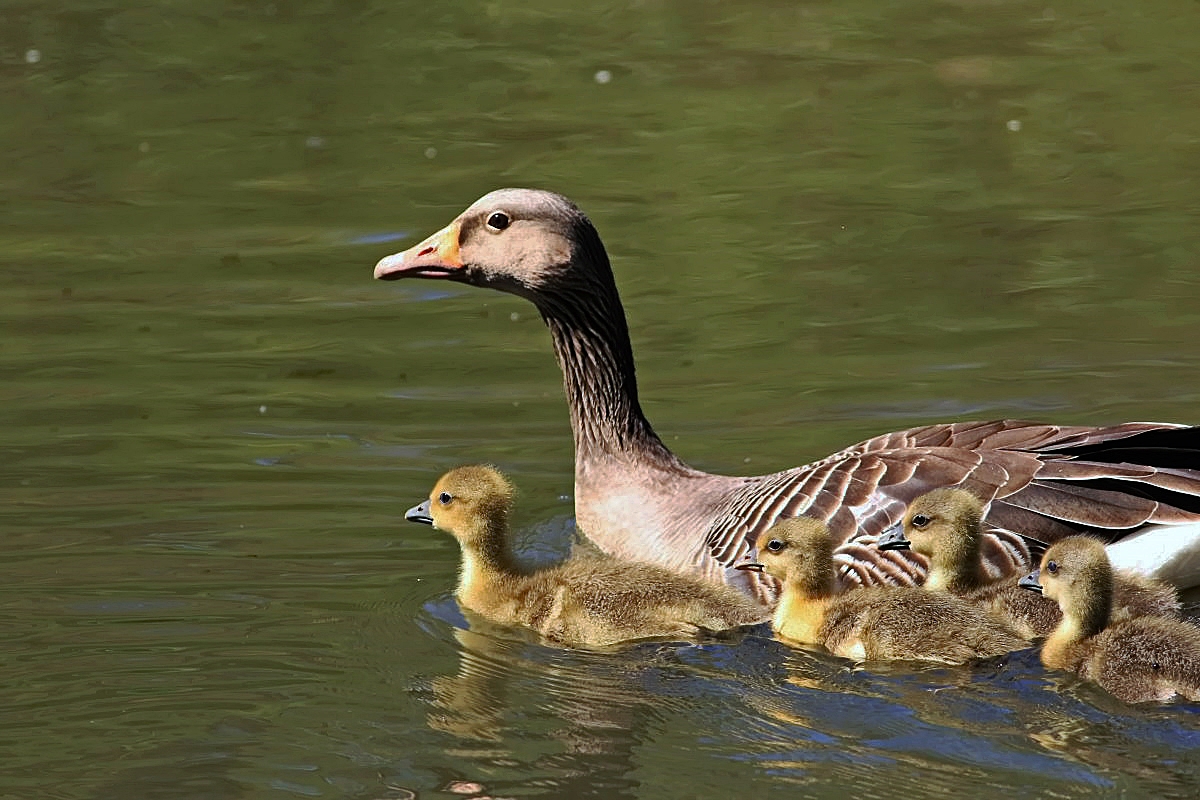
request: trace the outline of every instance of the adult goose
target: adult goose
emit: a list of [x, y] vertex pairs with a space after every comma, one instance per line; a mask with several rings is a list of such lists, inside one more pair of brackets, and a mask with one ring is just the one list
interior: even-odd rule
[[555, 193], [527, 189], [502, 189], [483, 196], [444, 228], [408, 250], [381, 259], [373, 271], [377, 279], [417, 278], [451, 280], [513, 293], [534, 303], [549, 328], [563, 376], [575, 443], [575, 507], [578, 526], [604, 550], [621, 557], [648, 561], [738, 585], [767, 600], [777, 591], [773, 579], [734, 569], [761, 533], [778, 520], [803, 514], [826, 521], [834, 538], [843, 583], [919, 582], [924, 564], [904, 551], [880, 551], [873, 546], [879, 534], [901, 522], [908, 502], [940, 486], [963, 486], [986, 503], [987, 568], [999, 575], [1024, 570], [1034, 562], [1022, 535], [1047, 543], [1084, 530], [1106, 538], [1115, 564], [1148, 571], [1184, 587], [1200, 581], [1200, 428], [1161, 423], [1129, 423], [1106, 427], [1063, 426], [1008, 420], [930, 425], [876, 436], [806, 466], [750, 478], [713, 475], [687, 466], [662, 443], [640, 409], [628, 327], [606, 252], [592, 223], [569, 199]]

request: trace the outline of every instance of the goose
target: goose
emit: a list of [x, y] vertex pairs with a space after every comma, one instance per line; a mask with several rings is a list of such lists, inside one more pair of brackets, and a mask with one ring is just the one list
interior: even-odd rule
[[1021, 579], [1020, 585], [1055, 600], [1064, 617], [1044, 643], [1040, 658], [1046, 668], [1070, 671], [1096, 683], [1123, 702], [1134, 703], [1169, 700], [1177, 696], [1200, 701], [1200, 628], [1178, 619], [1157, 616], [1135, 617], [1122, 622], [1112, 623], [1113, 571], [1104, 545], [1086, 535], [1064, 538], [1046, 550], [1038, 569]]
[[837, 592], [832, 540], [827, 525], [819, 519], [798, 516], [779, 523], [759, 536], [756, 547], [759, 561], [739, 564], [741, 570], [767, 573], [782, 583], [780, 597], [772, 617], [772, 628], [781, 639], [802, 644], [819, 644], [834, 654], [862, 661], [907, 660], [960, 664], [976, 659], [1002, 655], [1028, 646], [1027, 640], [980, 605], [953, 595], [909, 586], [871, 585]]
[[[979, 498], [962, 488], [939, 488], [920, 496], [908, 508], [903, 519], [903, 529], [887, 531], [877, 542], [880, 549], [908, 549], [929, 559], [929, 568], [923, 586], [932, 591], [944, 591], [980, 603], [1028, 638], [1046, 636], [1060, 623], [1061, 613], [1054, 600], [1025, 590], [1013, 579], [990, 580], [982, 571], [980, 547], [985, 534], [981, 522], [983, 508]], [[1118, 573], [1114, 575], [1113, 621], [1144, 615], [1178, 616], [1180, 609], [1179, 599], [1173, 587], [1133, 573]]]
[[462, 552], [460, 577], [455, 594], [461, 606], [493, 622], [530, 627], [551, 641], [575, 647], [606, 648], [630, 641], [655, 638], [690, 639], [700, 635], [760, 623], [768, 618], [767, 610], [740, 591], [645, 563], [626, 563], [607, 556], [576, 556], [550, 568], [531, 570], [521, 566], [511, 551], [507, 521], [514, 494], [513, 486], [496, 468], [485, 465], [467, 465], [450, 470], [437, 481], [428, 499], [405, 512], [406, 519], [447, 531], [458, 541]]
[[382, 258], [374, 267], [374, 278], [448, 280], [508, 292], [533, 302], [548, 327], [563, 376], [575, 447], [575, 510], [578, 527], [605, 552], [627, 559], [652, 562], [713, 581], [732, 583], [767, 602], [776, 594], [775, 581], [759, 573], [735, 570], [736, 563], [751, 550], [759, 534], [781, 519], [804, 515], [824, 519], [833, 533], [841, 583], [918, 583], [923, 576], [923, 565], [904, 551], [881, 551], [873, 546], [878, 536], [899, 523], [909, 502], [935, 487], [966, 487], [983, 500], [989, 533], [984, 553], [989, 574], [1013, 574], [1028, 569], [1034, 561], [1018, 531], [1048, 543], [1082, 530], [1094, 531], [1111, 543], [1110, 554], [1115, 561], [1184, 587], [1200, 581], [1200, 428], [1167, 423], [1129, 423], [1100, 427], [1070, 426], [1011, 420], [934, 424], [876, 436], [806, 465], [766, 475], [741, 477], [710, 474], [688, 466], [662, 443], [640, 408], [629, 332], [610, 263], [595, 227], [578, 207], [560, 194], [532, 189], [501, 189], [483, 196], [441, 230], [407, 250]]

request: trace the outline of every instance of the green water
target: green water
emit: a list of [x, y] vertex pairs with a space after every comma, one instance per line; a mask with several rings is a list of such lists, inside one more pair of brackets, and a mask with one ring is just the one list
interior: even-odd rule
[[497, 462], [522, 488], [516, 521], [532, 554], [560, 553], [571, 534], [572, 442], [547, 332], [527, 303], [452, 284], [371, 281], [373, 263], [440, 227], [483, 192], [507, 184], [566, 192], [593, 217], [610, 250], [631, 323], [645, 409], [667, 442], [690, 462], [713, 471], [758, 473], [811, 460], [868, 435], [931, 421], [1016, 415], [1083, 424], [1147, 418], [1199, 422], [1200, 14], [1194, 2], [1016, 4], [978, 1], [878, 3], [603, 3], [568, 12], [558, 3], [311, 3], [0, 2], [0, 542], [1, 795], [24, 798], [444, 798], [457, 780], [495, 797], [944, 796], [1193, 796], [1200, 779], [1200, 706], [1131, 709], [1039, 667], [1033, 652], [982, 670], [861, 670], [752, 635], [739, 644], [646, 645], [615, 656], [552, 650], [511, 632], [468, 628], [449, 595], [458, 555], [447, 538], [401, 518], [446, 467], [469, 460]]

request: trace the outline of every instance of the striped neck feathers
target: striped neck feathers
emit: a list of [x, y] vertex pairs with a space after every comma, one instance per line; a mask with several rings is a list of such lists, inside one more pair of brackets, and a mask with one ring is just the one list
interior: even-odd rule
[[532, 297], [551, 333], [555, 352], [563, 375], [578, 459], [607, 457], [645, 463], [670, 472], [691, 472], [662, 442], [645, 417], [639, 403], [633, 354], [625, 315], [606, 253], [593, 227], [585, 222], [575, 233], [574, 268], [560, 271], [561, 276]]

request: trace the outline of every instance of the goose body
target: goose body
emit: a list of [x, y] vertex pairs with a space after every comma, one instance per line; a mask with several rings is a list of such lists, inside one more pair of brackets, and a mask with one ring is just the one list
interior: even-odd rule
[[1064, 426], [1009, 420], [929, 425], [874, 437], [807, 465], [767, 475], [747, 477], [712, 475], [687, 466], [664, 445], [641, 411], [626, 320], [607, 255], [594, 226], [578, 208], [562, 195], [529, 189], [504, 189], [485, 195], [443, 229], [408, 250], [382, 259], [375, 268], [376, 279], [445, 279], [517, 294], [534, 303], [548, 326], [563, 375], [575, 444], [575, 510], [579, 528], [606, 552], [628, 559], [653, 562], [719, 582], [736, 583], [765, 601], [775, 596], [774, 579], [733, 569], [761, 533], [781, 519], [803, 515], [824, 519], [835, 538], [840, 581], [851, 584], [920, 582], [924, 567], [906, 553], [874, 548], [876, 537], [900, 522], [908, 502], [935, 487], [963, 486], [982, 499], [989, 533], [983, 555], [989, 575], [1021, 572], [1034, 562], [1018, 531], [1048, 543], [1081, 530], [1093, 531], [1121, 547], [1114, 555], [1185, 587], [1200, 581], [1200, 428], [1163, 423], [1129, 423], [1105, 427]]
[[782, 583], [780, 598], [772, 618], [772, 627], [781, 638], [795, 643], [820, 645], [837, 655], [863, 661], [906, 660], [959, 664], [975, 659], [1001, 655], [1027, 646], [1027, 641], [1005, 623], [989, 614], [982, 606], [947, 593], [931, 592], [919, 587], [874, 585], [837, 592], [832, 542], [826, 524], [819, 520], [802, 517], [784, 521], [760, 535], [757, 544], [758, 562], [739, 564], [739, 569], [767, 573]]
[[[908, 549], [930, 560], [924, 587], [934, 591], [944, 591], [981, 604], [1027, 638], [1046, 636], [1058, 626], [1062, 617], [1058, 604], [1051, 599], [1020, 587], [1015, 576], [992, 579], [984, 570], [980, 551], [985, 535], [982, 523], [983, 506], [979, 499], [965, 489], [941, 487], [914, 500], [905, 513], [902, 530], [888, 531], [878, 541], [880, 549]], [[1172, 586], [1130, 572], [1113, 575], [1113, 621], [1119, 621], [1140, 616], [1178, 616], [1180, 605], [1177, 594]]]
[[608, 647], [627, 641], [651, 638], [688, 638], [761, 622], [767, 618], [767, 610], [732, 587], [717, 585], [648, 564], [623, 562], [604, 556], [577, 556], [550, 568], [530, 570], [520, 566], [509, 545], [507, 518], [513, 495], [512, 485], [497, 470], [486, 466], [463, 466], [446, 473], [434, 487], [429, 499], [406, 512], [408, 520], [430, 524], [453, 535], [462, 548], [462, 563], [456, 597], [463, 607], [498, 624], [524, 626], [535, 630], [548, 639], [569, 646]]
[[1112, 621], [1113, 571], [1103, 545], [1090, 537], [1077, 536], [1064, 539], [1047, 549], [1038, 570], [1021, 579], [1021, 586], [1045, 594], [1061, 607], [1063, 618], [1043, 644], [1041, 659], [1045, 667], [1070, 671], [1096, 683], [1119, 699], [1132, 703], [1169, 700], [1177, 696], [1200, 701], [1200, 629], [1182, 620], [1159, 616], [1135, 617], [1119, 622]]

